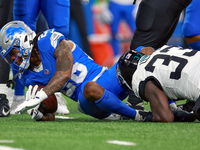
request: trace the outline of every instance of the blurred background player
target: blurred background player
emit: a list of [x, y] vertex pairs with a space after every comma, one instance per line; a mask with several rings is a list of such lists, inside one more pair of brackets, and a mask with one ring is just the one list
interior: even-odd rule
[[[135, 29], [135, 7], [133, 4], [133, 0], [128, 0], [124, 1], [118, 0], [99, 0], [97, 4], [100, 7], [101, 11], [100, 16], [99, 18], [102, 23], [105, 24], [109, 25], [110, 31], [109, 31], [111, 35], [110, 40], [114, 54], [115, 60], [116, 62], [123, 52], [124, 53], [122, 45], [122, 42], [125, 42], [125, 40], [129, 41], [129, 45], [134, 31]], [[127, 38], [130, 34], [130, 38], [129, 39]], [[125, 51], [128, 51], [129, 47], [128, 49]], [[131, 17], [130, 15], [131, 13]]]
[[[0, 92], [0, 116], [5, 116], [4, 112], [2, 111], [8, 112], [6, 111], [10, 111], [10, 106], [8, 106], [6, 107], [9, 109], [5, 110], [4, 109], [4, 105], [3, 101], [7, 101], [7, 98], [10, 102], [13, 97], [13, 91], [6, 86], [6, 84], [9, 78], [10, 67], [9, 66], [3, 59], [0, 59]], [[5, 0], [7, 1], [1, 0], [0, 3], [0, 28], [1, 28], [8, 22], [12, 20], [12, 14], [13, 0]], [[5, 115], [8, 116], [8, 115], [9, 114]], [[10, 105], [10, 103], [8, 104]]]
[[196, 50], [200, 50], [200, 1], [198, 0], [193, 0], [190, 5], [186, 8], [184, 22], [182, 27], [183, 35], [188, 44], [191, 48]]
[[[45, 30], [47, 28], [53, 28], [57, 31], [61, 32], [67, 39], [68, 37], [69, 29], [70, 5], [70, 1], [68, 0], [62, 0], [58, 1], [54, 0], [34, 0], [30, 1], [22, 0], [14, 0], [13, 9], [13, 20], [21, 20], [25, 22], [32, 30], [36, 31], [36, 26], [40, 12], [41, 13], [45, 16], [41, 19], [42, 23], [38, 26], [42, 29], [39, 30]], [[19, 81], [18, 76], [15, 81], [17, 86], [15, 88], [15, 95], [17, 95], [17, 99], [13, 99], [13, 103], [11, 107], [11, 113], [13, 113], [16, 108], [20, 103], [24, 101], [24, 88]], [[66, 100], [62, 97], [60, 93], [56, 94], [58, 101], [58, 108], [57, 113], [62, 114], [68, 114], [69, 112], [66, 105]], [[13, 70], [13, 71], [14, 76], [17, 72]], [[44, 18], [46, 19], [47, 23], [45, 22]]]
[[[71, 0], [70, 3], [70, 26], [69, 35], [70, 39], [77, 43], [78, 43], [83, 46], [83, 51], [92, 58], [92, 53], [88, 38], [88, 34], [87, 30], [86, 23], [88, 23], [86, 19], [87, 19], [87, 17], [84, 10], [84, 6], [82, 5], [89, 5], [82, 2], [84, 1], [80, 0]], [[90, 23], [92, 23], [91, 21]], [[90, 24], [89, 26], [91, 26]]]
[[[190, 4], [192, 0], [167, 0], [163, 1], [159, 0], [142, 0], [139, 5], [136, 17], [136, 28], [131, 42], [130, 49], [135, 49], [140, 46], [144, 46], [147, 47], [149, 46], [154, 48], [155, 49], [159, 48], [168, 42], [168, 41], [172, 35], [178, 23], [181, 12]], [[130, 96], [128, 99], [127, 103], [131, 106], [137, 109], [143, 109], [143, 102], [135, 96]]]
[[120, 23], [124, 22], [128, 25], [129, 29], [132, 33], [132, 35], [135, 29], [135, 18], [134, 13], [135, 7], [133, 4], [133, 0], [109, 0], [108, 5], [109, 10], [112, 16], [112, 17], [110, 20], [110, 25], [112, 37], [111, 38], [111, 42], [114, 52], [115, 59], [117, 62], [119, 58], [122, 54], [123, 53], [121, 49], [122, 49], [120, 42], [119, 31]]
[[[193, 0], [190, 4], [186, 9], [185, 14], [185, 16], [182, 28], [182, 32], [185, 39], [190, 48], [194, 49], [199, 51], [200, 49], [200, 8], [200, 1], [198, 0]], [[182, 109], [190, 112], [194, 106], [194, 103], [189, 101], [187, 101], [186, 104], [179, 105], [178, 107]]]

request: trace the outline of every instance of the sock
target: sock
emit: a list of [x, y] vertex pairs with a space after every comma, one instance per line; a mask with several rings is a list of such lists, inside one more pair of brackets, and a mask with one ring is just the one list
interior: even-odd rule
[[110, 92], [106, 90], [105, 89], [104, 94], [101, 99], [95, 102], [97, 106], [101, 109], [105, 111], [114, 113], [119, 114], [123, 116], [129, 117], [130, 118], [134, 118], [136, 114], [136, 110], [130, 107], [123, 102], [119, 99], [113, 94]]
[[192, 49], [200, 51], [200, 40], [198, 41], [197, 41], [193, 43], [188, 43], [188, 44]]
[[168, 100], [169, 104], [174, 103], [176, 104], [176, 102], [172, 100]]

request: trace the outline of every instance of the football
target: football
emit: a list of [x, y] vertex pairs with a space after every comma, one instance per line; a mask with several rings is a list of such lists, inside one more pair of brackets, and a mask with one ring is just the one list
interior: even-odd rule
[[[53, 94], [48, 97], [48, 98], [41, 102], [41, 103], [38, 109], [40, 111], [44, 114], [51, 113], [55, 113], [57, 109], [57, 100], [55, 94]], [[37, 91], [41, 90], [41, 89], [45, 87], [42, 85], [38, 85], [38, 87]], [[35, 86], [34, 84], [33, 87]]]

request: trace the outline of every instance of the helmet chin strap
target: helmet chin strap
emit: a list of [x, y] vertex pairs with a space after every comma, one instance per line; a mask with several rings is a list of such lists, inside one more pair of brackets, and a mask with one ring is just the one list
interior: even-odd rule
[[19, 74], [23, 72], [22, 68], [21, 70], [18, 71], [15, 75], [12, 80], [8, 80], [6, 86], [9, 88], [15, 89], [13, 88], [17, 85], [16, 84], [15, 80]]

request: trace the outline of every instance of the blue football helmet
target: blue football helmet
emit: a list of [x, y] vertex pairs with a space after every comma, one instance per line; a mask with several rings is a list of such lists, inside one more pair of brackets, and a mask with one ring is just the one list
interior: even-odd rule
[[[3, 59], [8, 63], [9, 63], [10, 67], [16, 70], [23, 70], [28, 68], [30, 64], [29, 60], [30, 58], [30, 54], [33, 47], [33, 42], [32, 42], [36, 34], [35, 33], [35, 32], [30, 29], [24, 22], [20, 21], [12, 21], [4, 25], [0, 31], [0, 53]], [[12, 52], [11, 52], [13, 48], [15, 48], [19, 50], [19, 52], [15, 60], [11, 60], [11, 56]], [[15, 63], [18, 58], [19, 58], [23, 61], [22, 62], [19, 66]]]

